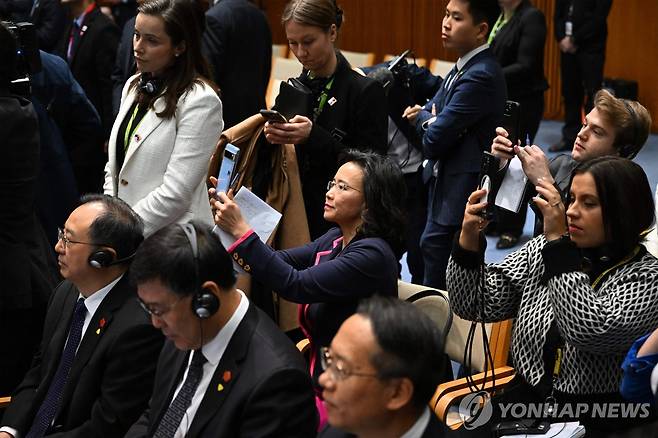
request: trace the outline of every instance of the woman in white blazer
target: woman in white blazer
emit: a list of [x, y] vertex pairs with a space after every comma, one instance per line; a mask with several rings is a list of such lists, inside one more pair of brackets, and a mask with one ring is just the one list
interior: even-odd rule
[[125, 200], [144, 220], [146, 237], [172, 222], [186, 222], [194, 218], [212, 225], [212, 217], [207, 198], [205, 179], [209, 160], [223, 128], [222, 106], [214, 85], [209, 79], [209, 71], [200, 49], [200, 38], [205, 23], [203, 13], [193, 0], [146, 0], [138, 8], [133, 45], [138, 74], [130, 78], [124, 86], [120, 109], [111, 132], [108, 151], [109, 159], [105, 167], [104, 192]]

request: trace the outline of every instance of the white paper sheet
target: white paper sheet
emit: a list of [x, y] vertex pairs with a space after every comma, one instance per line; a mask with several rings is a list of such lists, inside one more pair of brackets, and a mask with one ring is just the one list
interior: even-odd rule
[[495, 205], [513, 212], [518, 212], [524, 197], [527, 178], [523, 170], [521, 162], [516, 155], [510, 162], [496, 197], [495, 201]]
[[[245, 220], [264, 243], [268, 241], [283, 215], [258, 197], [246, 187], [242, 187], [235, 196], [234, 200], [240, 208], [242, 215]], [[218, 235], [225, 248], [229, 248], [237, 239], [228, 233], [215, 226], [212, 231]], [[240, 272], [243, 271], [234, 261], [234, 268]]]

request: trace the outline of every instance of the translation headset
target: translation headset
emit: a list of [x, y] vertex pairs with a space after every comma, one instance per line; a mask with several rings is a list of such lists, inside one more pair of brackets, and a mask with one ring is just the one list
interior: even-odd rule
[[216, 295], [201, 288], [199, 276], [199, 258], [198, 243], [196, 231], [193, 225], [188, 222], [183, 224], [178, 224], [184, 232], [192, 249], [194, 258], [195, 286], [197, 289], [192, 300], [192, 311], [199, 319], [207, 319], [218, 311], [220, 306], [220, 301]]
[[334, 0], [334, 4], [336, 12], [336, 27], [338, 30], [341, 26], [343, 21], [343, 11], [338, 5], [336, 1]]
[[635, 111], [626, 99], [620, 99], [626, 108], [631, 117], [632, 123], [633, 132], [632, 139], [632, 143], [628, 144], [622, 144], [618, 149], [620, 156], [625, 158], [632, 159], [636, 156], [639, 151], [638, 126], [638, 121], [637, 116]]
[[[91, 253], [88, 258], [88, 264], [93, 267], [99, 269], [108, 267], [122, 263], [131, 260], [135, 255], [135, 253], [123, 258], [115, 259], [115, 254], [111, 251], [107, 249], [101, 249]], [[102, 245], [105, 246], [110, 246], [108, 245]]]
[[143, 93], [150, 96], [156, 95], [161, 89], [162, 80], [157, 78], [153, 77], [151, 73], [142, 73], [140, 76], [138, 88]]

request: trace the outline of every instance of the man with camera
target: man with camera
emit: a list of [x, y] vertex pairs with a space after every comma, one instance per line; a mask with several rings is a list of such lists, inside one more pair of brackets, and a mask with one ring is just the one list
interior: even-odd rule
[[[3, 158], [0, 162], [0, 256], [0, 357], [0, 394], [9, 394], [20, 381], [29, 367], [33, 351], [40, 337], [43, 315], [50, 291], [57, 281], [55, 273], [49, 268], [49, 264], [55, 266], [53, 258], [35, 214], [35, 206], [39, 168], [39, 133], [36, 113], [29, 100], [13, 93], [12, 81], [24, 75], [19, 74], [15, 27], [10, 23], [2, 22], [0, 26], [0, 137], [2, 141]], [[23, 336], [15, 336], [20, 331]]]

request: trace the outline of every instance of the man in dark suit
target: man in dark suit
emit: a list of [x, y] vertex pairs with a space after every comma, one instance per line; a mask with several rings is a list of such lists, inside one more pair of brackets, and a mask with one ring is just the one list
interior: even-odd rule
[[128, 79], [136, 73], [136, 64], [134, 59], [133, 44], [133, 40], [136, 17], [132, 17], [127, 21], [122, 30], [120, 41], [117, 50], [116, 57], [111, 76], [113, 90], [112, 99], [112, 104], [113, 118], [116, 118], [119, 112], [121, 101], [121, 94], [124, 86]]
[[168, 338], [158, 362], [154, 389], [149, 407], [129, 431], [125, 438], [150, 437], [233, 437], [237, 436], [310, 437], [315, 435], [317, 425], [315, 404], [311, 381], [300, 354], [291, 342], [262, 311], [252, 305], [244, 294], [236, 288], [232, 261], [216, 235], [208, 227], [198, 224], [173, 224], [151, 235], [138, 250], [131, 272], [132, 281], [137, 284], [140, 301], [154, 323]]
[[421, 240], [421, 246], [425, 267], [424, 285], [445, 289], [445, 274], [454, 234], [461, 225], [464, 207], [470, 194], [479, 185], [477, 180], [483, 151], [488, 151], [497, 126], [501, 125], [506, 97], [506, 86], [500, 66], [486, 43], [491, 21], [499, 14], [497, 0], [451, 0], [447, 5], [442, 27], [442, 38], [444, 47], [454, 50], [459, 56], [456, 66], [446, 77], [441, 88], [430, 102], [422, 109], [418, 106], [407, 108], [404, 114], [422, 135], [424, 158], [429, 161], [425, 164], [424, 175], [429, 184], [428, 218]]
[[562, 93], [565, 109], [565, 123], [562, 130], [562, 140], [548, 149], [553, 152], [570, 150], [582, 125], [582, 109], [584, 104], [585, 113], [592, 111], [594, 104], [594, 95], [602, 87], [607, 35], [607, 19], [611, 6], [612, 0], [555, 0], [554, 33], [561, 51], [560, 55], [562, 86]]
[[266, 15], [249, 0], [216, 0], [214, 5], [206, 13], [206, 29], [202, 41], [204, 53], [212, 67], [215, 81], [220, 88], [223, 105], [223, 115], [226, 129], [238, 123], [266, 108], [265, 95], [270, 76], [272, 52], [272, 38]]
[[[101, 117], [104, 141], [108, 139], [114, 119], [112, 108], [112, 82], [110, 77], [114, 63], [119, 39], [119, 30], [109, 18], [103, 14], [93, 0], [70, 0], [64, 4], [68, 6], [71, 19], [57, 46], [57, 54], [67, 61], [75, 78], [81, 86]], [[102, 143], [87, 149], [86, 154], [73, 157], [79, 193], [101, 192], [104, 165], [106, 161]]]
[[428, 405], [444, 372], [443, 347], [439, 330], [429, 318], [412, 304], [390, 297], [375, 296], [361, 303], [356, 313], [344, 322], [331, 343], [331, 347], [324, 351], [322, 361], [324, 372], [320, 377], [329, 425], [319, 433], [319, 438], [378, 437], [402, 437], [439, 438], [447, 435], [449, 430], [430, 410]]
[[12, 396], [12, 400], [1, 422], [0, 437], [59, 437], [122, 436], [146, 406], [152, 385], [156, 359], [162, 346], [162, 336], [151, 325], [137, 302], [134, 288], [128, 283], [127, 264], [142, 239], [143, 223], [127, 204], [117, 198], [101, 195], [91, 195], [82, 199], [83, 204], [70, 214], [56, 246], [61, 275], [66, 279], [55, 289], [48, 307], [41, 346], [33, 361], [33, 366]]

